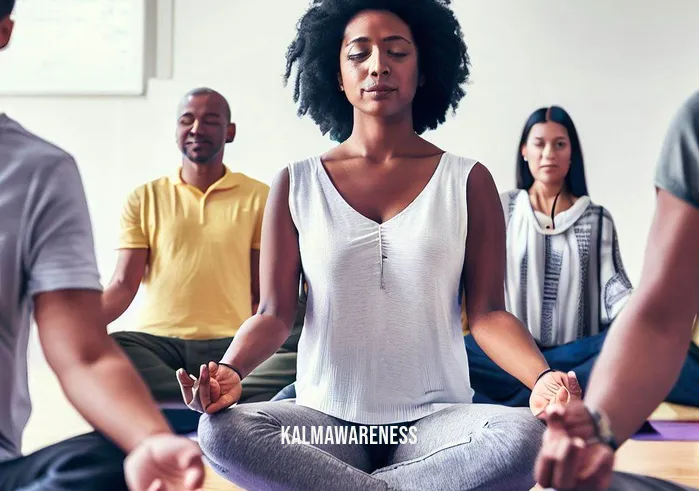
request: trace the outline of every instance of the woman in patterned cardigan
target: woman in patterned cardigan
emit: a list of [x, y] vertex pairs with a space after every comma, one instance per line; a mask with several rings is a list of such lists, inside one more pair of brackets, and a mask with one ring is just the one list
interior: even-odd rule
[[[608, 328], [628, 300], [633, 288], [623, 266], [614, 220], [608, 210], [590, 200], [587, 189], [581, 146], [573, 121], [562, 107], [554, 106], [533, 111], [524, 127], [517, 152], [517, 189], [501, 194], [507, 229], [507, 269], [505, 287], [507, 309], [526, 324], [553, 369], [575, 372], [582, 386], [586, 387], [589, 375], [606, 336]], [[472, 381], [477, 402], [495, 402], [518, 406], [527, 404], [529, 394], [526, 388], [496, 366], [481, 350], [471, 336], [465, 336]], [[699, 376], [699, 361], [689, 356], [682, 376], [667, 400], [684, 404], [699, 405], [699, 384], [689, 382]]]

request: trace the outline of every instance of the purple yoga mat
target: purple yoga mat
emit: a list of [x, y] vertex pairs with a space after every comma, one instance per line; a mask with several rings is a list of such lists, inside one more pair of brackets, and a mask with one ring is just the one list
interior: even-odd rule
[[656, 441], [699, 441], [699, 422], [689, 421], [647, 421], [632, 438], [633, 440]]

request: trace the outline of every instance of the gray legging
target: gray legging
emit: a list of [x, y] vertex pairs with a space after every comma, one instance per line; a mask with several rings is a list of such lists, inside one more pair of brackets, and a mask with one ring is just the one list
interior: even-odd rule
[[290, 401], [254, 403], [236, 406], [217, 414], [202, 416], [199, 426], [199, 442], [212, 467], [225, 478], [248, 490], [348, 491], [395, 490], [445, 491], [456, 490], [529, 490], [534, 485], [533, 468], [545, 427], [528, 409], [476, 404], [458, 404], [409, 424], [414, 427], [415, 442], [392, 445], [330, 444], [291, 444], [282, 440], [282, 427], [306, 427], [307, 436], [311, 434], [310, 427], [357, 426]]

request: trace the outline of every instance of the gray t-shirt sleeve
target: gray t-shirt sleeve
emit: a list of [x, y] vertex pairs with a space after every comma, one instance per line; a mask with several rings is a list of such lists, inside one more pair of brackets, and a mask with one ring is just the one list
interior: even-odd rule
[[686, 101], [686, 102], [675, 116], [665, 138], [655, 176], [655, 185], [694, 206], [699, 208], [699, 91]]
[[95, 254], [91, 222], [81, 177], [74, 161], [69, 158], [64, 158], [46, 172], [37, 172], [28, 197], [26, 230], [28, 234], [25, 251], [24, 265], [28, 281], [27, 293], [31, 296], [43, 292], [70, 289], [102, 290]]

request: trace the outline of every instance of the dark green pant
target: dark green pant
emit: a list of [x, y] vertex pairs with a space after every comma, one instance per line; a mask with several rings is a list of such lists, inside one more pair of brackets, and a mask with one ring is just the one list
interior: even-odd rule
[[[116, 332], [111, 335], [129, 357], [150, 389], [156, 401], [167, 405], [171, 404], [184, 406], [175, 371], [182, 367], [189, 373], [198, 377], [201, 365], [213, 361], [219, 361], [229, 346], [233, 338], [226, 338], [207, 340], [187, 340], [159, 336], [138, 332]], [[296, 377], [297, 346], [302, 326], [295, 326], [289, 338], [279, 351], [259, 366], [243, 380], [243, 390], [240, 403], [268, 401], [284, 387], [294, 381]]]
[[31, 454], [0, 462], [0, 491], [41, 491], [93, 491], [97, 489], [101, 491], [127, 491], [124, 475], [124, 453], [112, 442], [97, 433], [94, 432], [69, 439], [41, 449]]

